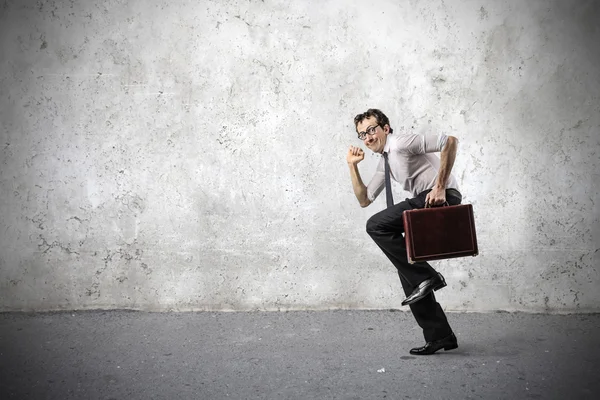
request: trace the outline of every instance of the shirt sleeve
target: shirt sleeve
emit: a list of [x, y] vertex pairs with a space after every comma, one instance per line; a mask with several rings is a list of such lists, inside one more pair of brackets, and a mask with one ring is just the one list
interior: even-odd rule
[[377, 196], [381, 193], [385, 185], [385, 174], [383, 162], [383, 156], [378, 165], [375, 173], [367, 186], [367, 196], [370, 201], [373, 202]]
[[401, 141], [400, 139], [398, 148], [401, 153], [410, 154], [422, 154], [440, 152], [444, 147], [448, 139], [447, 135], [442, 133], [438, 134], [406, 134], [401, 136]]

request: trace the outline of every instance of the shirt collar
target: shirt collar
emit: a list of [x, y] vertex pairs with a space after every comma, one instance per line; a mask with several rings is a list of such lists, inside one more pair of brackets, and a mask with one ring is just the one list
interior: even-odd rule
[[386, 140], [386, 144], [384, 145], [383, 152], [389, 154], [389, 153], [391, 149], [391, 144], [390, 135], [387, 135]]

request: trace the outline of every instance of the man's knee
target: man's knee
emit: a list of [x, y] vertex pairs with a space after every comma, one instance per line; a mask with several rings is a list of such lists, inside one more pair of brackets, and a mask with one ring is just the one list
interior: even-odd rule
[[[403, 232], [404, 230], [402, 216], [404, 209], [395, 209], [394, 214], [390, 214], [389, 210], [384, 210], [372, 216], [367, 220], [366, 227], [366, 232], [371, 236], [379, 234], [386, 234], [394, 232]], [[396, 212], [400, 211], [400, 213]]]
[[367, 220], [366, 227], [366, 232], [371, 236], [380, 230], [380, 224], [378, 220], [377, 215], [373, 215]]

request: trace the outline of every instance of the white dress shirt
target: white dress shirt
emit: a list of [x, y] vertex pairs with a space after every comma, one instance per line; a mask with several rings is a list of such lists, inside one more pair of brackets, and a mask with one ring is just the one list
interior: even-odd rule
[[[388, 153], [388, 159], [391, 178], [401, 184], [403, 188], [414, 196], [435, 186], [440, 165], [440, 158], [433, 153], [441, 151], [447, 142], [447, 134], [431, 134], [427, 135], [411, 134], [391, 134], [387, 136], [384, 152]], [[384, 158], [382, 156], [376, 171], [367, 187], [367, 195], [370, 201], [374, 201], [385, 186]], [[446, 184], [446, 188], [453, 188], [458, 190], [458, 182], [451, 173]]]

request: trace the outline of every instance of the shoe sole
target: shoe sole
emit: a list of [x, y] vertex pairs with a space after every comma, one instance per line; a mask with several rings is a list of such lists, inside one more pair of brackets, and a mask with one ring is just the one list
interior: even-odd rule
[[454, 345], [446, 346], [444, 348], [445, 351], [452, 350], [458, 348], [458, 344], [452, 344]]

